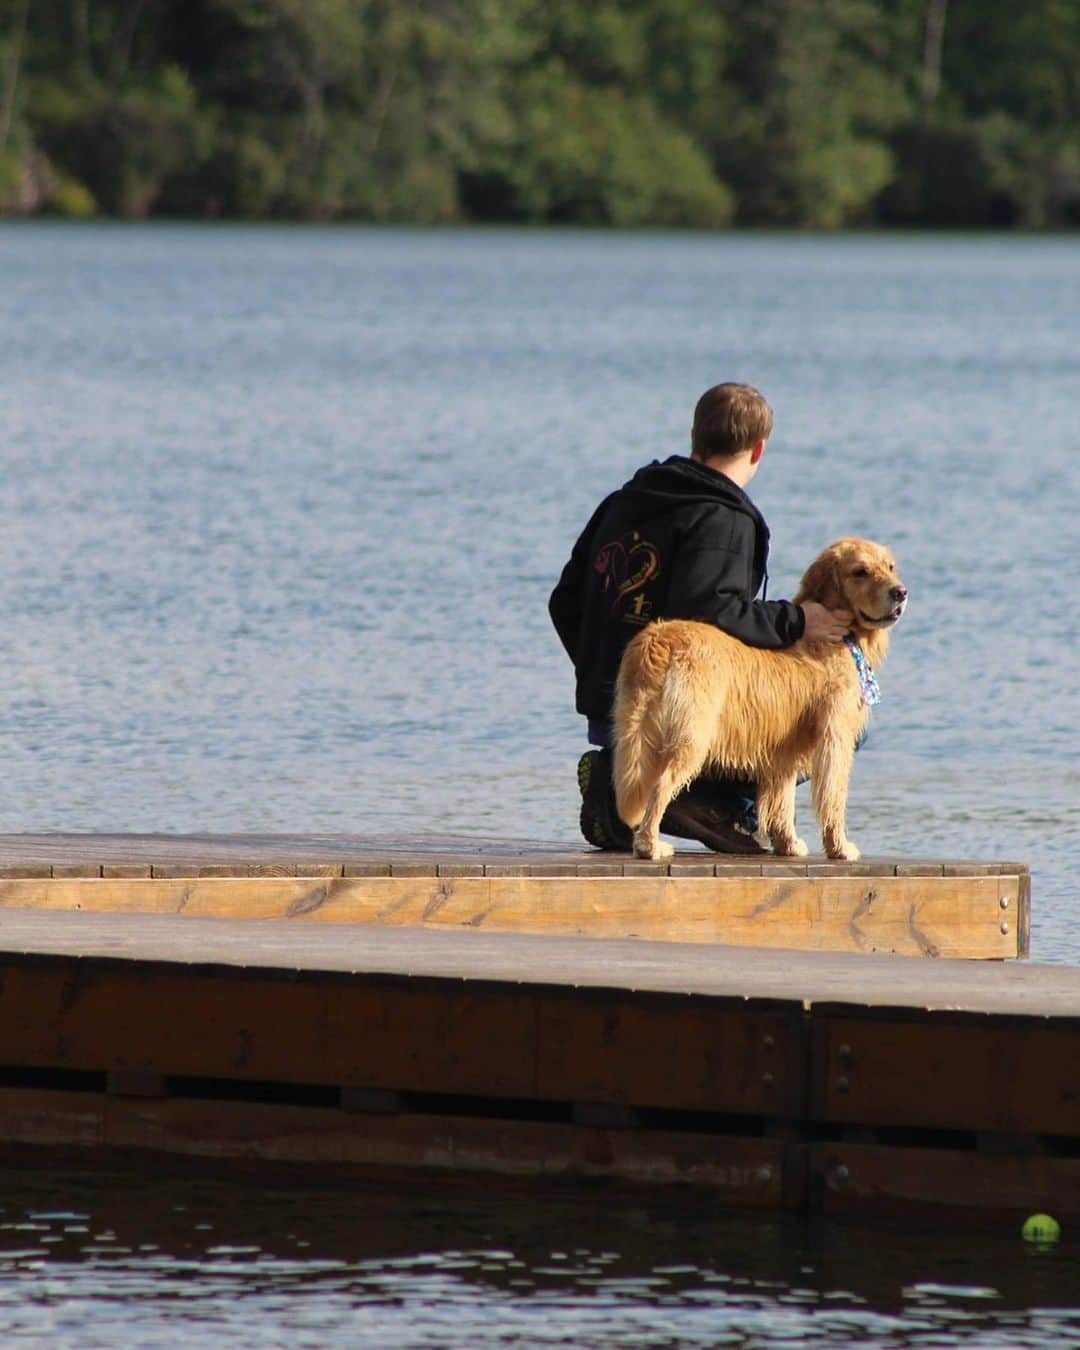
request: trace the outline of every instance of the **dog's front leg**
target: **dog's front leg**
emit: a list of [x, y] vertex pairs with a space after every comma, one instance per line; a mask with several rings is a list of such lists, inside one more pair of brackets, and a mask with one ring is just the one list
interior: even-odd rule
[[757, 804], [759, 827], [767, 833], [775, 853], [786, 856], [807, 856], [808, 850], [806, 842], [797, 835], [795, 817], [796, 775], [792, 774], [785, 777], [763, 777], [758, 784]]
[[846, 808], [849, 782], [855, 748], [851, 739], [827, 734], [816, 753], [812, 773], [812, 798], [821, 828], [824, 849], [829, 859], [855, 861], [860, 857], [860, 849], [846, 837]]

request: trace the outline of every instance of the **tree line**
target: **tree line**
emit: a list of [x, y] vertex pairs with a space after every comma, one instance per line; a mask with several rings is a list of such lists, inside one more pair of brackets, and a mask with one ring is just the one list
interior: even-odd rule
[[1060, 227], [1080, 224], [1080, 4], [1075, 0], [1031, 0], [1009, 5], [980, 0], [151, 0], [0, 0], [0, 211], [7, 213], [435, 222], [490, 221], [717, 227], [732, 225], [830, 229], [853, 225]]

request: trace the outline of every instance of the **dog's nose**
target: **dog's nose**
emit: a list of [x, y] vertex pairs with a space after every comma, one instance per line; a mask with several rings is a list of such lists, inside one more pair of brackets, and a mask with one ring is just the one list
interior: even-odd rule
[[906, 599], [908, 595], [908, 589], [902, 585], [898, 585], [891, 588], [890, 595], [893, 600], [900, 602]]

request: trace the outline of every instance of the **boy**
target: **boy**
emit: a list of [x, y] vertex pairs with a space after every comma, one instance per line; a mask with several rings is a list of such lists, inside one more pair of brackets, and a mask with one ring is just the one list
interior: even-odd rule
[[[753, 647], [786, 648], [800, 640], [842, 642], [852, 616], [820, 605], [754, 599], [767, 577], [769, 527], [744, 490], [756, 474], [772, 430], [772, 411], [763, 396], [750, 385], [725, 383], [705, 391], [694, 410], [690, 458], [677, 455], [646, 466], [600, 504], [577, 541], [548, 604], [552, 621], [576, 669], [576, 709], [587, 717], [590, 749], [579, 760], [578, 775], [582, 795], [581, 826], [585, 839], [601, 848], [630, 850], [632, 833], [617, 816], [611, 782], [611, 716], [615, 680], [623, 649], [636, 632], [653, 619], [687, 618], [712, 623]], [[701, 777], [672, 802], [660, 827], [667, 833], [700, 841], [718, 852], [758, 852], [753, 784]]]

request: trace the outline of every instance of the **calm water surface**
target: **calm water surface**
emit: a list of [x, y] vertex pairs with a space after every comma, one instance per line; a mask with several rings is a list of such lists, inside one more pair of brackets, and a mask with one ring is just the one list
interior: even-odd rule
[[[576, 840], [575, 760], [583, 745], [569, 668], [546, 619], [546, 594], [597, 499], [651, 458], [684, 451], [695, 397], [720, 378], [759, 383], [776, 409], [776, 431], [752, 491], [774, 529], [771, 595], [791, 595], [808, 560], [837, 535], [862, 532], [895, 548], [913, 597], [884, 674], [870, 742], [858, 758], [848, 819], [863, 852], [1026, 859], [1034, 869], [1033, 955], [1080, 964], [1077, 593], [1080, 369], [1080, 246], [1069, 238], [800, 237], [74, 226], [0, 228], [0, 576], [3, 580], [0, 830], [472, 832]], [[208, 1195], [211, 1229], [172, 1215], [171, 1199], [130, 1187], [68, 1195], [10, 1192], [5, 1233], [31, 1254], [8, 1258], [0, 1282], [0, 1320], [45, 1344], [197, 1342], [321, 1344], [329, 1337], [385, 1343], [1048, 1345], [1080, 1344], [1074, 1294], [1064, 1314], [1056, 1264], [1001, 1245], [951, 1279], [943, 1244], [911, 1249], [882, 1294], [866, 1244], [714, 1219], [703, 1237], [667, 1212], [618, 1223], [561, 1209], [472, 1211], [465, 1237], [428, 1225], [421, 1208], [364, 1198], [326, 1215], [327, 1198], [244, 1215], [259, 1197]]]

